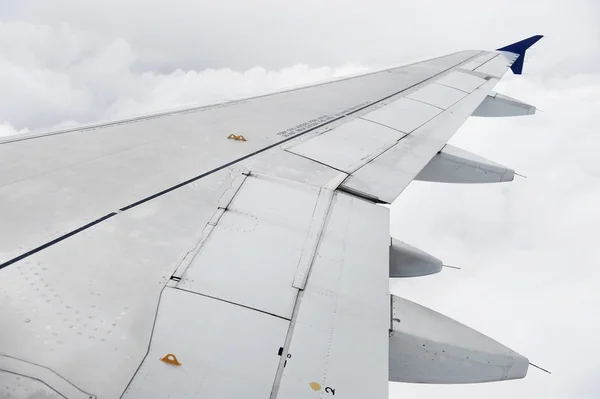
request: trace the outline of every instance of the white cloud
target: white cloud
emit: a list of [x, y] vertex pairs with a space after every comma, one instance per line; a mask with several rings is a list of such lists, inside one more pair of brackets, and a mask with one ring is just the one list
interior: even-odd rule
[[583, 0], [532, 0], [528, 1], [508, 0], [493, 5], [479, 0], [457, 0], [450, 2], [423, 0], [416, 2], [381, 0], [360, 1], [356, 0], [307, 0], [300, 3], [292, 3], [273, 0], [230, 0], [217, 2], [209, 0], [173, 0], [169, 2], [130, 0], [125, 3], [117, 0], [83, 3], [76, 0], [65, 0], [58, 3], [23, 0], [0, 5], [0, 15], [11, 15], [15, 19], [36, 23], [67, 23], [76, 29], [92, 32], [110, 40], [125, 38], [140, 56], [137, 66], [140, 70], [170, 72], [178, 68], [198, 70], [227, 67], [242, 71], [260, 65], [270, 70], [300, 63], [315, 65], [341, 65], [349, 62], [372, 65], [402, 62], [408, 59], [452, 52], [466, 47], [487, 48], [539, 33], [547, 34], [546, 44], [539, 44], [548, 50], [547, 65], [557, 64], [556, 56], [570, 55], [572, 61], [563, 63], [560, 68], [574, 69], [588, 67], [579, 61], [598, 57], [590, 48], [590, 44], [597, 46], [600, 35], [596, 22], [600, 14], [596, 2]]
[[587, 398], [598, 397], [598, 388], [589, 378], [590, 370], [598, 370], [600, 363], [588, 355], [600, 351], [600, 343], [594, 338], [600, 335], [600, 313], [595, 311], [598, 295], [595, 288], [600, 284], [600, 251], [597, 247], [596, 227], [600, 222], [596, 204], [600, 202], [600, 167], [597, 162], [600, 137], [596, 131], [600, 101], [600, 83], [597, 76], [577, 76], [570, 79], [541, 81], [507, 76], [503, 85], [506, 92], [540, 105], [546, 111], [533, 117], [505, 119], [471, 119], [452, 140], [453, 144], [512, 167], [526, 176], [508, 184], [478, 186], [413, 183], [392, 207], [392, 234], [428, 251], [452, 265], [464, 266], [461, 272], [443, 270], [442, 274], [428, 278], [394, 282], [392, 286], [395, 292], [457, 319], [484, 332], [529, 357], [534, 362], [554, 371], [550, 377], [532, 368], [525, 380], [489, 386], [481, 385], [444, 387], [399, 385], [391, 387], [392, 392], [405, 395], [502, 398], [507, 397], [570, 397]]
[[[350, 4], [333, 0], [326, 2], [312, 0], [292, 8], [286, 3], [264, 0], [250, 4], [240, 0], [223, 2], [176, 0], [166, 7], [160, 1], [83, 3], [67, 0], [59, 5], [25, 0], [19, 3], [0, 3], [0, 15], [12, 16], [13, 21], [0, 21], [0, 85], [4, 90], [0, 100], [0, 117], [18, 128], [40, 129], [55, 126], [67, 120], [83, 123], [192, 103], [200, 104], [271, 91], [338, 75], [349, 65], [353, 71], [363, 66], [376, 67], [412, 61], [469, 47], [482, 48], [503, 44], [536, 33], [544, 33], [548, 36], [532, 50], [536, 56], [525, 70], [535, 76], [559, 78], [597, 70], [597, 54], [589, 49], [598, 46], [600, 29], [593, 21], [600, 16], [597, 5], [581, 0], [569, 2], [540, 0], [524, 3], [516, 1], [518, 11], [509, 4], [493, 13], [479, 13], [482, 4], [477, 0], [462, 0], [442, 5], [434, 0], [412, 3], [377, 0], [368, 5], [357, 1]], [[450, 31], [453, 40], [444, 40]], [[343, 66], [338, 69], [321, 65]]]
[[5, 122], [0, 121], [0, 137], [12, 135], [16, 134], [27, 133], [28, 129], [17, 130], [12, 126], [9, 124]]
[[125, 39], [117, 39], [107, 42], [85, 32], [75, 30], [64, 25], [56, 27], [15, 22], [0, 23], [0, 34], [6, 45], [0, 55], [0, 83], [4, 94], [0, 99], [0, 116], [20, 129], [37, 129], [64, 126], [66, 120], [81, 123], [112, 119], [192, 104], [203, 104], [249, 96], [336, 77], [365, 70], [362, 66], [345, 65], [337, 68], [316, 67], [300, 64], [271, 71], [261, 67], [254, 67], [242, 72], [226, 68], [197, 71], [177, 69], [169, 73], [149, 71], [139, 72], [132, 68], [139, 56]]

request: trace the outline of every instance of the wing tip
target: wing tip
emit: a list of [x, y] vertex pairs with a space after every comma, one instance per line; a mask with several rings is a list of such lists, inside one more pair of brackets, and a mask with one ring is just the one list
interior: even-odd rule
[[520, 55], [518, 57], [511, 66], [513, 73], [518, 75], [522, 74], [524, 59], [526, 50], [528, 49], [545, 36], [542, 35], [535, 35], [528, 38], [497, 49], [497, 51], [505, 51]]

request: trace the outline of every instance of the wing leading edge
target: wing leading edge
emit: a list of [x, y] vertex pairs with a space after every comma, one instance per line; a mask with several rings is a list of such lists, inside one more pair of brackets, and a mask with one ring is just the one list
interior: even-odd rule
[[[440, 270], [441, 261], [389, 237], [389, 213], [380, 203], [391, 203], [413, 179], [452, 182], [498, 182], [510, 180], [510, 170], [445, 144], [459, 127], [490, 96], [496, 83], [521, 54], [507, 51], [466, 51], [408, 66], [252, 99], [27, 139], [20, 138], [0, 143], [0, 150], [10, 162], [0, 165], [0, 212], [7, 223], [2, 227], [0, 293], [10, 300], [0, 303], [0, 315], [11, 328], [0, 330], [0, 387], [14, 387], [13, 392], [54, 392], [65, 397], [165, 397], [171, 394], [229, 398], [244, 396], [278, 398], [341, 395], [345, 397], [387, 397], [388, 381], [439, 383], [478, 382], [522, 378], [527, 370], [526, 358], [451, 319], [389, 294], [389, 277], [429, 275]], [[247, 142], [226, 139], [230, 134], [243, 134]]]

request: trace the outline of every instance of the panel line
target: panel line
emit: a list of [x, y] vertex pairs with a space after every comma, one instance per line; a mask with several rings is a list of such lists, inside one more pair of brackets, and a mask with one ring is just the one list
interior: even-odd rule
[[[314, 131], [328, 125], [364, 110], [369, 107], [376, 105], [415, 87], [423, 83], [431, 80], [460, 65], [470, 61], [481, 53], [473, 55], [473, 56], [435, 74], [430, 77], [389, 95], [344, 114], [322, 123], [299, 133], [267, 146], [217, 167], [211, 170], [179, 183], [135, 202], [119, 209], [119, 213], [125, 211], [143, 204], [151, 200], [173, 191], [203, 178], [261, 153]], [[118, 212], [112, 212], [85, 225], [65, 234], [5, 262], [0, 265], [0, 270], [5, 267], [24, 259], [53, 245], [70, 237], [95, 225], [116, 215]]]
[[238, 306], [265, 314], [278, 318], [288, 321], [292, 319], [272, 313], [245, 305], [235, 302], [230, 301], [225, 299], [209, 295], [194, 291], [189, 290], [175, 286], [171, 288], [183, 291], [188, 293], [197, 295], [209, 298], [220, 301], [237, 306]]

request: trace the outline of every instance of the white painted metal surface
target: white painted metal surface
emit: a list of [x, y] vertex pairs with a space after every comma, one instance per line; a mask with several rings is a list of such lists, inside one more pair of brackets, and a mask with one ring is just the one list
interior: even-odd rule
[[310, 229], [314, 210], [319, 194], [319, 188], [292, 181], [263, 176], [251, 176], [247, 178], [205, 243], [201, 246], [185, 271], [177, 287], [224, 300], [290, 319], [298, 290], [292, 286]]
[[473, 112], [472, 116], [485, 117], [506, 117], [530, 115], [535, 114], [536, 110], [536, 107], [522, 102], [513, 98], [498, 93], [494, 93], [487, 96], [477, 109]]
[[499, 52], [488, 52], [486, 53], [474, 58], [474, 61], [477, 62], [484, 63], [490, 60], [499, 54], [497, 53]]
[[146, 353], [156, 312], [160, 291], [187, 252], [193, 249], [203, 229], [217, 208], [219, 199], [234, 177], [225, 169], [183, 189], [155, 199], [111, 218], [0, 271], [0, 297], [15, 299], [0, 301], [2, 324], [11, 328], [0, 328], [0, 353], [47, 367], [84, 391], [103, 398], [119, 398]]
[[418, 129], [380, 156], [353, 173], [346, 179], [342, 185], [345, 189], [372, 197], [388, 203], [393, 202], [397, 197], [412, 180], [427, 164], [432, 157], [443, 148], [449, 138], [453, 135], [485, 97], [497, 81], [492, 79], [452, 107]]
[[[18, 388], [28, 390], [33, 389], [43, 391], [36, 382], [41, 381], [55, 393], [59, 394], [66, 398], [81, 399], [94, 399], [95, 396], [83, 391], [73, 384], [55, 372], [47, 368], [34, 363], [21, 360], [10, 356], [0, 355], [0, 370], [4, 372], [20, 376], [28, 376], [21, 382], [17, 381], [13, 386], [15, 393]], [[29, 395], [36, 397], [31, 391]], [[4, 378], [11, 379], [4, 374]], [[2, 386], [0, 385], [0, 393]]]
[[477, 155], [451, 145], [446, 145], [439, 153], [435, 155], [423, 169], [414, 179], [417, 180], [450, 183], [492, 183], [513, 181], [514, 177], [514, 170], [488, 160]]
[[42, 382], [38, 380], [21, 375], [15, 374], [0, 370], [0, 397], [14, 399], [63, 399], [66, 397], [53, 390]]
[[389, 340], [390, 349], [389, 376], [390, 381], [421, 383], [474, 383], [506, 380], [522, 378], [526, 375], [529, 363], [528, 359], [482, 334], [456, 321], [427, 308], [396, 296], [392, 296], [392, 329]]
[[[188, 253], [193, 252], [208, 231], [223, 192], [229, 188], [233, 179], [249, 166], [287, 178], [318, 186], [335, 178], [337, 171], [291, 154], [282, 157], [277, 147], [250, 157], [252, 152], [347, 114], [464, 62], [476, 52], [463, 52], [423, 63], [336, 82], [334, 90], [327, 84], [244, 101], [68, 131], [36, 138], [20, 137], [2, 140], [0, 151], [0, 263], [21, 255], [25, 257], [1, 269], [0, 295], [21, 298], [18, 302], [0, 302], [0, 313], [11, 330], [0, 330], [0, 352], [21, 359], [29, 359], [61, 375], [86, 392], [109, 398], [118, 397], [141, 361], [147, 347], [160, 290]], [[245, 156], [250, 156], [232, 166], [204, 175], [212, 169]], [[161, 191], [191, 177], [199, 178], [162, 195]], [[245, 134], [248, 142], [239, 142], [225, 139], [230, 133]], [[146, 196], [159, 193], [156, 197], [131, 208]], [[29, 250], [47, 243], [43, 250], [28, 254]], [[86, 223], [97, 220], [96, 224], [85, 228]]]
[[511, 63], [503, 54], [498, 54], [493, 58], [483, 64], [479, 67], [473, 71], [486, 74], [497, 78], [501, 78], [507, 70]]
[[330, 166], [342, 171], [351, 172], [390, 147], [405, 134], [385, 126], [362, 119], [356, 119], [329, 132], [301, 141], [296, 145], [287, 149], [288, 151]]
[[268, 151], [258, 156], [250, 158], [244, 165], [244, 169], [253, 171], [257, 173], [296, 181], [314, 186], [321, 187], [325, 185], [339, 174], [337, 170], [309, 159], [275, 148], [274, 150]]
[[482, 65], [482, 63], [474, 61], [471, 61], [461, 65], [460, 69], [471, 70], [473, 70]]
[[421, 250], [392, 237], [390, 248], [390, 269], [389, 274], [390, 278], [399, 278], [423, 276], [437, 273], [441, 271], [443, 264], [441, 260]]
[[293, 282], [294, 287], [300, 289], [305, 289], [305, 287], [309, 272], [317, 253], [318, 246], [322, 236], [333, 196], [334, 191], [324, 187], [320, 191], [315, 205], [306, 237], [302, 250]]
[[361, 118], [382, 124], [398, 130], [407, 134], [411, 133], [414, 130], [438, 115], [442, 110], [436, 107], [404, 97], [367, 114]]
[[[269, 398], [279, 361], [278, 350], [283, 345], [289, 325], [288, 321], [246, 308], [196, 294], [166, 287], [162, 294], [149, 352], [125, 393], [124, 398], [181, 398], [185, 397], [231, 399], [246, 398]], [[181, 365], [177, 366], [159, 361], [168, 354], [173, 354]]]
[[429, 83], [429, 84], [418, 90], [407, 95], [408, 98], [420, 101], [437, 107], [443, 109], [447, 109], [459, 101], [468, 94], [464, 92], [445, 86], [434, 83]]
[[[0, 365], [0, 378], [17, 393], [44, 391], [35, 380], [24, 378], [17, 386], [3, 369], [15, 367], [70, 397], [80, 397], [79, 391], [104, 398], [119, 398], [135, 374], [127, 396], [144, 398], [193, 395], [204, 397], [267, 397], [280, 387], [280, 397], [300, 396], [387, 397], [389, 306], [389, 219], [387, 209], [344, 193], [331, 194], [349, 173], [342, 189], [366, 192], [371, 197], [394, 198], [440, 149], [496, 82], [494, 78], [452, 107], [456, 90], [431, 82], [452, 70], [466, 67], [480, 52], [466, 51], [419, 63], [332, 82], [239, 101], [29, 137], [22, 136], [0, 140], [0, 293], [0, 315], [7, 328], [0, 329], [0, 353], [15, 360]], [[343, 161], [346, 172], [281, 149], [339, 133], [344, 126], [362, 117], [358, 122], [381, 134], [341, 138], [345, 151], [333, 146], [313, 149], [324, 157]], [[167, 349], [176, 353], [183, 366], [177, 368], [159, 361]], [[249, 170], [271, 176], [258, 178], [234, 179]], [[420, 105], [397, 113], [383, 111], [403, 104]], [[226, 139], [231, 134], [244, 134], [246, 142]], [[186, 284], [189, 289], [221, 299], [180, 291]], [[156, 320], [159, 293], [165, 294]], [[381, 126], [384, 115], [392, 128]], [[401, 98], [409, 93], [422, 99]], [[514, 53], [501, 56], [514, 61]]]
[[486, 82], [486, 80], [480, 77], [464, 72], [455, 71], [445, 75], [436, 81], [437, 83], [457, 89], [466, 92], [470, 93], [480, 86]]
[[[354, 119], [358, 110], [417, 84], [461, 63], [479, 52], [465, 51], [416, 64], [260, 97], [114, 123], [103, 124], [85, 129], [71, 129], [58, 134], [31, 139], [24, 137], [3, 139], [0, 143], [0, 218], [4, 227], [0, 231], [0, 264], [112, 212], [177, 184], [205, 173], [299, 134], [340, 118]], [[242, 142], [226, 139], [231, 133], [244, 135], [248, 141]]]
[[291, 355], [284, 370], [277, 398], [293, 398], [328, 397], [335, 391], [335, 397], [352, 398], [387, 398], [388, 383], [387, 378], [389, 313], [388, 278], [389, 244], [389, 214], [388, 209], [342, 193], [336, 193], [322, 240], [305, 289], [300, 297], [297, 316], [294, 320], [293, 333], [288, 353]]

